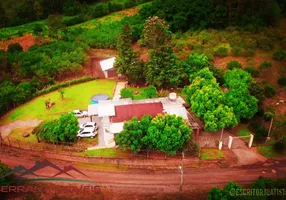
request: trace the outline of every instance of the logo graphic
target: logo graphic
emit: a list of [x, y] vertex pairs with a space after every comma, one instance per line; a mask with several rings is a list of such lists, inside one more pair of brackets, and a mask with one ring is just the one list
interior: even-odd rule
[[[78, 179], [77, 179], [69, 173], [71, 172], [75, 172], [84, 176], [88, 178], [88, 176], [73, 166], [72, 165], [64, 166], [64, 169], [62, 169], [48, 160], [43, 160], [41, 161], [37, 161], [36, 160], [35, 165], [28, 169], [21, 165], [15, 167], [8, 173], [1, 177], [0, 176], [0, 180], [3, 179], [8, 176], [14, 174], [15, 178], [10, 182], [9, 183], [29, 182], [38, 181], [52, 181], [71, 182], [83, 183], [94, 184], [98, 184], [95, 182], [91, 182], [86, 180]], [[53, 175], [49, 176], [41, 176], [35, 173], [37, 171], [45, 168], [48, 167], [52, 168], [57, 171], [57, 173]], [[27, 179], [22, 176], [26, 176], [25, 175], [34, 176], [37, 178], [31, 178]], [[71, 178], [64, 178], [58, 177], [61, 175], [66, 175], [70, 177]]]

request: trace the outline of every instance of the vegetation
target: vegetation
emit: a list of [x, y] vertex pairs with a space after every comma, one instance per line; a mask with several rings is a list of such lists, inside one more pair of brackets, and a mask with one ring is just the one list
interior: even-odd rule
[[268, 84], [264, 86], [264, 93], [266, 97], [270, 98], [274, 96], [277, 92], [276, 90], [272, 85]]
[[[216, 187], [209, 191], [208, 195], [208, 199], [211, 200], [216, 200], [227, 199], [225, 200], [234, 199], [245, 199], [249, 199], [249, 197], [249, 196], [234, 195], [237, 194], [242, 194], [240, 189], [243, 189], [239, 184], [231, 182], [228, 182], [223, 189], [219, 189]], [[249, 189], [258, 189], [262, 191], [264, 191], [272, 189], [284, 189], [285, 185], [285, 179], [272, 180], [263, 177], [259, 177], [259, 179], [254, 183], [253, 183]], [[263, 197], [263, 199], [267, 199], [267, 195], [263, 196], [253, 194], [250, 198], [258, 198]], [[234, 193], [237, 191], [239, 193]]]
[[241, 62], [240, 64], [237, 60], [232, 60], [234, 61], [230, 61], [227, 65], [227, 69], [231, 70], [237, 68], [238, 69], [242, 68]]
[[120, 93], [121, 98], [129, 98], [133, 99], [133, 90], [128, 88], [125, 88], [121, 90]]
[[261, 70], [262, 69], [267, 68], [272, 66], [272, 63], [268, 61], [263, 61], [260, 65]]
[[[76, 109], [86, 109], [90, 103], [90, 99], [94, 94], [99, 93], [103, 93], [108, 95], [112, 97], [115, 85], [115, 81], [109, 80], [95, 80], [89, 82], [80, 84], [65, 88], [65, 98], [61, 100], [61, 98], [57, 91], [52, 92], [53, 86], [47, 89], [50, 93], [44, 92], [45, 95], [36, 98], [23, 105], [22, 105], [10, 112], [1, 119], [1, 123], [6, 123], [20, 119], [23, 120], [33, 119], [48, 120], [57, 118], [59, 113], [69, 112]], [[51, 109], [45, 109], [45, 100], [51, 99], [55, 104]], [[79, 93], [82, 97], [78, 98]], [[67, 83], [66, 87], [67, 87], [69, 82]], [[3, 95], [2, 91], [0, 95]]]
[[184, 143], [188, 141], [192, 132], [191, 130], [185, 123], [181, 117], [177, 117], [174, 115], [159, 115], [153, 118], [150, 116], [145, 116], [140, 119], [140, 121], [135, 117], [129, 121], [125, 122], [123, 131], [116, 136], [116, 141], [123, 150], [129, 149], [136, 153], [144, 149], [151, 150], [159, 150], [167, 153], [170, 155], [174, 155], [178, 150], [182, 149]]
[[[0, 162], [0, 177], [6, 176], [4, 175], [7, 175], [10, 171], [11, 173], [11, 171], [10, 167]], [[13, 175], [12, 173], [11, 175], [9, 175], [3, 178], [3, 179], [1, 177], [0, 181], [0, 186], [5, 186], [9, 185], [9, 182], [12, 181]]]
[[274, 59], [279, 61], [285, 59], [286, 57], [286, 52], [284, 50], [280, 50], [276, 52], [275, 52], [273, 56]]
[[144, 68], [143, 69], [144, 64], [139, 62], [138, 61], [138, 57], [134, 52], [132, 49], [132, 35], [131, 28], [127, 25], [125, 25], [118, 39], [117, 47], [118, 53], [119, 51], [119, 56], [116, 60], [115, 65], [114, 65], [117, 70], [117, 72], [123, 75], [128, 78], [128, 80], [132, 83], [137, 83], [144, 80], [143, 72]]
[[224, 128], [229, 126], [233, 126], [237, 124], [237, 120], [234, 115], [232, 107], [229, 107], [221, 103], [224, 101], [224, 94], [220, 89], [218, 84], [209, 69], [205, 68], [195, 74], [191, 84], [186, 90], [187, 100], [190, 105], [193, 112], [199, 117], [203, 118], [205, 125], [205, 129], [208, 131], [216, 131]]
[[158, 96], [157, 91], [155, 87], [151, 85], [151, 86], [148, 87], [144, 89], [143, 94], [145, 98], [156, 98]]
[[76, 136], [79, 129], [78, 124], [78, 120], [74, 113], [70, 113], [68, 114], [62, 114], [59, 119], [51, 120], [53, 121], [47, 121], [42, 123], [33, 130], [33, 133], [38, 135], [37, 136], [41, 139], [50, 142], [56, 143], [61, 142], [74, 143], [76, 140]]
[[203, 160], [208, 160], [219, 159], [223, 159], [224, 155], [223, 151], [221, 151], [217, 149], [203, 149], [201, 150], [201, 154], [200, 158]]

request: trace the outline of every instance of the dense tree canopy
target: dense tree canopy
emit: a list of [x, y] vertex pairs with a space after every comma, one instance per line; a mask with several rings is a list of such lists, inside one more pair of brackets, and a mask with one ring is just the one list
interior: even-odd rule
[[132, 32], [130, 26], [126, 25], [123, 28], [121, 33], [118, 39], [117, 46], [118, 51], [119, 55], [116, 59], [115, 65], [114, 65], [117, 70], [117, 72], [127, 77], [130, 83], [137, 83], [144, 80], [143, 72], [144, 68], [144, 64], [143, 63], [138, 61], [138, 57], [132, 49]]
[[181, 66], [177, 60], [176, 56], [172, 50], [171, 47], [167, 46], [163, 46], [157, 49], [151, 50], [150, 54], [150, 58], [148, 62], [147, 61], [146, 76], [146, 81], [147, 83], [155, 86], [160, 88], [175, 87], [179, 84], [181, 76], [183, 72], [183, 70]]
[[124, 149], [130, 149], [134, 152], [138, 152], [143, 149], [154, 150], [159, 150], [168, 154], [172, 155], [182, 148], [184, 143], [190, 139], [191, 130], [181, 117], [177, 117], [174, 115], [159, 115], [153, 118], [149, 116], [142, 117], [139, 122], [137, 118], [133, 118], [132, 120], [125, 122], [123, 131], [116, 136], [116, 141], [119, 146]]
[[34, 132], [38, 135], [39, 138], [45, 140], [49, 142], [75, 142], [76, 140], [77, 131], [79, 130], [77, 117], [72, 113], [68, 113], [70, 114], [64, 114], [60, 116], [60, 119], [44, 122], [35, 128]]
[[225, 97], [212, 73], [208, 68], [204, 68], [193, 75], [193, 79], [190, 86], [186, 90], [187, 101], [191, 106], [192, 111], [199, 117], [202, 118], [205, 124], [205, 129], [208, 131], [216, 131], [223, 128], [231, 126], [235, 126], [237, 124], [237, 120], [233, 112], [233, 108], [222, 103], [225, 101]]

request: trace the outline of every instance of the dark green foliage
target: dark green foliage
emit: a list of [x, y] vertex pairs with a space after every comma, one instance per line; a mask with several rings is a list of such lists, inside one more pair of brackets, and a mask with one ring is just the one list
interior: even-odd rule
[[118, 39], [117, 46], [118, 51], [120, 56], [116, 58], [115, 67], [117, 70], [117, 72], [123, 75], [128, 78], [129, 82], [134, 83], [143, 82], [144, 80], [143, 72], [144, 68], [144, 63], [140, 62], [138, 62], [138, 58], [134, 51], [132, 49], [132, 33], [130, 27], [126, 25], [127, 26], [124, 26], [122, 31]]
[[8, 51], [9, 53], [22, 52], [23, 50], [22, 46], [18, 43], [12, 43], [14, 44], [9, 44], [8, 47]]
[[65, 41], [60, 40], [53, 43], [49, 43], [19, 54], [14, 58], [16, 62], [20, 65], [20, 69], [23, 75], [27, 77], [31, 77], [35, 76], [42, 77], [46, 76], [51, 77], [55, 76], [56, 77], [61, 77], [62, 75], [66, 75], [70, 73], [74, 73], [80, 71], [82, 68], [81, 64], [82, 64], [86, 61], [87, 57], [84, 50], [88, 47], [85, 44], [77, 42], [70, 43]]
[[169, 28], [164, 21], [156, 16], [152, 17], [149, 17], [145, 22], [144, 28], [143, 31], [143, 41], [145, 46], [150, 49], [154, 49], [159, 48], [164, 45], [165, 45], [170, 41], [171, 37], [171, 32], [167, 29]]
[[281, 153], [285, 150], [286, 146], [286, 140], [284, 135], [281, 140], [275, 143], [273, 147], [274, 147], [275, 150], [279, 153]]
[[225, 104], [230, 107], [233, 108], [234, 113], [238, 121], [241, 119], [251, 119], [258, 110], [257, 102], [259, 101], [253, 96], [250, 93], [248, 89], [249, 85], [253, 80], [249, 73], [246, 72], [240, 69], [233, 69], [235, 70], [227, 71], [225, 74], [225, 86], [229, 88], [231, 90], [228, 90], [225, 94]]
[[229, 52], [229, 48], [225, 47], [226, 46], [223, 46], [219, 47], [219, 48], [215, 50], [214, 55], [217, 56], [223, 57], [228, 56]]
[[7, 175], [10, 171], [11, 173], [11, 171], [10, 167], [5, 164], [4, 164], [0, 162], [0, 177], [3, 177], [4, 176], [5, 176], [2, 180], [2, 178], [0, 180], [0, 186], [6, 186], [10, 185], [9, 182], [11, 182], [13, 177], [13, 174], [6, 176]]
[[63, 82], [58, 84], [52, 85], [43, 90], [38, 91], [32, 96], [35, 97], [40, 96], [51, 92], [57, 90], [57, 89], [67, 87], [72, 85], [81, 83], [93, 80], [95, 79], [92, 77], [81, 77], [83, 78], [76, 79], [70, 80], [72, 81]]
[[286, 86], [286, 77], [282, 76], [280, 77], [279, 78], [277, 81], [278, 84], [282, 86]]
[[194, 112], [198, 117], [203, 118], [205, 125], [205, 129], [208, 131], [216, 131], [226, 127], [233, 126], [237, 124], [237, 120], [235, 116], [231, 107], [226, 106], [222, 103], [224, 100], [224, 95], [216, 81], [213, 75], [208, 68], [204, 68], [193, 75], [193, 78], [190, 86], [184, 89], [185, 94], [186, 92], [187, 101], [191, 106], [192, 112]]
[[249, 66], [250, 67], [245, 67], [244, 70], [245, 71], [249, 73], [250, 73], [253, 78], [257, 78], [259, 76], [259, 72], [256, 68]]
[[39, 24], [37, 24], [34, 26], [33, 33], [37, 35], [41, 33], [44, 29], [43, 25]]
[[257, 40], [258, 48], [260, 48], [265, 51], [268, 51], [273, 49], [274, 45], [273, 46], [273, 41], [272, 41], [268, 38], [266, 37], [262, 37], [264, 38], [260, 38]]
[[157, 95], [157, 91], [155, 87], [153, 86], [148, 86], [150, 87], [145, 88], [143, 94], [144, 92], [144, 97], [149, 98], [155, 98], [159, 95]]
[[174, 155], [178, 150], [182, 149], [184, 144], [189, 140], [192, 132], [190, 128], [186, 125], [183, 119], [174, 115], [159, 115], [153, 118], [149, 116], [142, 117], [139, 123], [137, 118], [133, 118], [129, 121], [125, 122], [123, 131], [116, 135], [116, 141], [122, 149], [130, 149], [136, 153], [143, 149], [152, 150], [159, 150], [167, 153], [170, 155]]
[[208, 200], [220, 200], [225, 199], [223, 200], [239, 199], [243, 199], [238, 196], [234, 196], [231, 194], [237, 190], [242, 189], [237, 183], [229, 182], [223, 189], [219, 189], [216, 187], [215, 187], [211, 190], [208, 193]]
[[147, 83], [155, 86], [160, 88], [175, 87], [179, 84], [181, 76], [182, 73], [183, 75], [183, 69], [179, 63], [178, 62], [176, 56], [172, 50], [171, 47], [166, 46], [162, 46], [162, 47], [150, 51], [150, 58], [148, 62], [147, 61], [146, 77], [146, 81]]
[[121, 90], [120, 93], [121, 98], [129, 98], [133, 99], [133, 90], [128, 88], [125, 88]]
[[68, 18], [62, 19], [62, 23], [66, 26], [70, 26], [81, 23], [87, 20], [86, 19], [83, 15], [78, 15]]
[[183, 62], [182, 66], [183, 65], [185, 72], [187, 76], [187, 77], [192, 79], [193, 74], [197, 72], [206, 67], [210, 67], [211, 66], [211, 62], [210, 64], [208, 57], [203, 54], [193, 53], [188, 56], [188, 58]]
[[55, 36], [59, 30], [61, 30], [65, 28], [65, 26], [62, 21], [62, 16], [57, 14], [51, 14], [53, 15], [49, 15], [47, 19], [47, 24], [49, 28], [49, 31], [51, 36]]
[[227, 65], [227, 69], [231, 70], [234, 69], [238, 69], [242, 68], [242, 67], [241, 63], [236, 60], [232, 60], [234, 61], [230, 61]]
[[275, 52], [273, 56], [273, 58], [276, 60], [280, 60], [278, 61], [285, 59], [286, 57], [286, 52], [284, 50], [280, 50], [276, 52]]
[[265, 85], [264, 89], [264, 93], [266, 97], [270, 98], [274, 96], [277, 92], [276, 90], [272, 85], [268, 84], [266, 85]]
[[274, 117], [274, 113], [272, 112], [265, 112], [263, 117], [264, 117], [265, 122], [266, 121], [269, 121]]
[[263, 61], [260, 65], [261, 70], [262, 69], [267, 68], [272, 66], [272, 63], [269, 61]]
[[224, 85], [225, 81], [224, 80], [224, 72], [226, 72], [222, 69], [218, 68], [214, 66], [210, 66], [212, 67], [209, 67], [210, 71], [214, 74], [213, 75], [216, 79], [220, 86]]
[[37, 127], [35, 129], [34, 133], [38, 135], [39, 138], [49, 142], [57, 143], [59, 142], [63, 142], [74, 143], [76, 140], [76, 136], [79, 129], [78, 124], [78, 120], [76, 116], [72, 113], [68, 113], [70, 114], [62, 114], [59, 119], [58, 119], [51, 121], [47, 121], [42, 123]]
[[254, 82], [253, 82], [249, 84], [248, 88], [250, 95], [254, 96], [258, 101], [258, 103], [262, 103], [265, 97], [264, 94], [264, 89], [258, 84]]

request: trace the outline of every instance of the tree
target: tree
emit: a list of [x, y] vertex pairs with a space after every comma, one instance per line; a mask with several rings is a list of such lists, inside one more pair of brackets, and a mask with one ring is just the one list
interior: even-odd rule
[[192, 79], [193, 74], [197, 72], [206, 67], [210, 67], [211, 65], [208, 59], [208, 57], [203, 54], [193, 53], [191, 54], [190, 54], [188, 58], [183, 62], [183, 66], [188, 78], [190, 78]]
[[153, 118], [150, 116], [143, 116], [140, 120], [134, 117], [131, 120], [124, 123], [124, 127], [122, 132], [116, 135], [116, 141], [123, 150], [129, 149], [136, 153], [143, 149], [154, 150], [159, 150], [167, 153], [171, 155], [175, 154], [178, 150], [182, 148], [184, 143], [190, 139], [190, 135], [192, 131], [184, 121], [181, 117], [177, 117], [174, 115], [159, 115]]
[[144, 89], [143, 94], [144, 92], [144, 97], [149, 98], [155, 98], [159, 95], [157, 95], [157, 91], [155, 87], [151, 85], [151, 86], [148, 87]]
[[35, 0], [33, 7], [34, 5], [35, 16], [36, 14], [37, 19], [40, 19], [43, 15], [43, 9], [40, 3], [38, 3], [40, 2], [36, 0], [36, 2]]
[[44, 122], [35, 128], [33, 132], [37, 134], [39, 138], [45, 140], [49, 142], [56, 142], [54, 143], [61, 142], [70, 142], [72, 143], [76, 141], [76, 137], [78, 130], [79, 130], [77, 117], [72, 113], [68, 113], [70, 114], [62, 114], [59, 119]]
[[264, 89], [258, 84], [254, 82], [250, 83], [252, 84], [249, 84], [248, 88], [250, 95], [254, 96], [258, 101], [258, 103], [262, 103], [265, 97], [264, 94]]
[[5, 10], [2, 6], [2, 4], [0, 4], [0, 28], [2, 28], [6, 26], [8, 22], [8, 18], [7, 18]]
[[127, 25], [125, 25], [122, 30], [117, 42], [117, 48], [119, 53], [119, 57], [116, 58], [116, 61], [114, 66], [117, 70], [117, 72], [127, 77], [129, 81], [130, 82], [137, 83], [143, 80], [144, 80], [143, 71], [144, 63], [138, 62], [138, 57], [132, 49], [132, 33], [130, 27]]
[[184, 143], [190, 139], [190, 135], [192, 132], [191, 130], [184, 121], [182, 117], [177, 117], [174, 115], [158, 115], [152, 119], [152, 121], [149, 127], [148, 126], [147, 134], [148, 135], [144, 136], [143, 140], [146, 145], [148, 149], [153, 149], [168, 153], [170, 155], [174, 155], [177, 151], [183, 147]]
[[147, 83], [155, 86], [155, 87], [164, 88], [171, 86], [173, 87], [179, 84], [181, 76], [183, 72], [183, 70], [181, 66], [178, 62], [176, 56], [172, 50], [171, 47], [165, 46], [163, 46], [157, 49], [151, 50], [150, 54], [150, 58], [147, 64], [146, 73], [146, 81]]
[[57, 31], [65, 28], [65, 26], [62, 22], [62, 16], [58, 14], [52, 14], [48, 16], [47, 20], [47, 24], [49, 28], [49, 30], [52, 36], [57, 33]]
[[58, 90], [58, 92], [59, 92], [62, 99], [64, 99], [64, 95], [65, 91], [62, 89]]
[[124, 123], [124, 127], [122, 132], [116, 135], [116, 142], [120, 147], [121, 148], [125, 150], [129, 149], [136, 153], [137, 153], [142, 150], [145, 146], [145, 145], [142, 139], [146, 135], [147, 129], [149, 126], [151, 122], [152, 117], [150, 116], [145, 116], [141, 118], [139, 123], [138, 118], [134, 117], [130, 120]]
[[164, 45], [165, 45], [170, 41], [171, 37], [171, 33], [168, 29], [168, 27], [164, 21], [158, 17], [156, 16], [152, 17], [149, 17], [145, 22], [143, 33], [143, 37], [144, 43], [147, 48], [154, 49], [159, 48]]
[[227, 69], [231, 70], [234, 69], [238, 68], [239, 70], [242, 66], [241, 63], [236, 60], [232, 60], [234, 61], [230, 61], [227, 65]]
[[[11, 172], [11, 169], [9, 168], [10, 167], [0, 162], [0, 178], [1, 176], [0, 182], [0, 186], [5, 186], [10, 185], [9, 182], [11, 182], [13, 177], [13, 174], [6, 176], [7, 174]], [[3, 177], [5, 178], [2, 178]]]
[[232, 69], [234, 70], [230, 70], [226, 71], [224, 79], [225, 79], [225, 83], [224, 86], [232, 89], [247, 88], [248, 86], [253, 80], [250, 74], [249, 73], [244, 71], [240, 69]]
[[243, 196], [238, 196], [234, 195], [237, 190], [242, 189], [237, 183], [229, 182], [223, 189], [219, 189], [216, 187], [215, 187], [210, 191], [208, 193], [208, 200], [222, 200], [239, 199], [243, 199]]
[[129, 98], [133, 99], [133, 90], [129, 88], [125, 88], [121, 90], [120, 93], [121, 98]]

